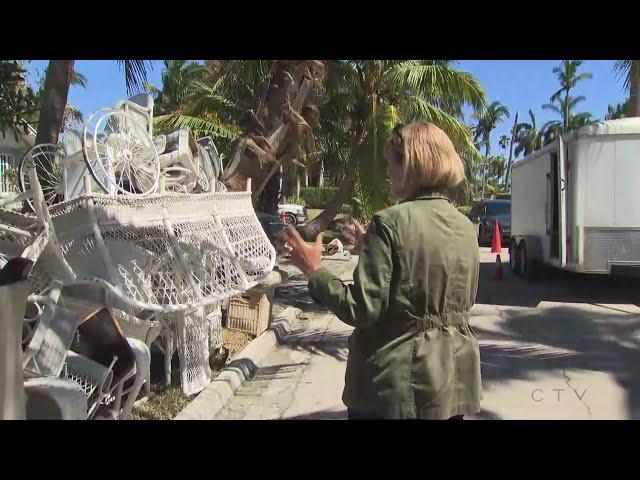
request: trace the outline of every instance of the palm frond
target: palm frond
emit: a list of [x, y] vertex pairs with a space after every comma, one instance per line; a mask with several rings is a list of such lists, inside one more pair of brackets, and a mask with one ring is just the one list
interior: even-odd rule
[[74, 71], [72, 75], [71, 84], [71, 85], [75, 86], [79, 86], [86, 89], [88, 81], [87, 80], [85, 76], [79, 72], [75, 70]]
[[569, 110], [571, 110], [580, 103], [586, 100], [586, 97], [582, 96], [579, 96], [575, 97], [569, 97]]
[[565, 114], [564, 113], [562, 109], [556, 105], [554, 104], [546, 103], [548, 104], [543, 104], [542, 107], [543, 110], [550, 110], [561, 115]]
[[618, 81], [622, 80], [624, 89], [629, 90], [632, 73], [640, 69], [640, 60], [619, 60], [615, 62], [613, 69], [616, 74], [618, 78]]
[[401, 108], [405, 122], [416, 121], [432, 122], [444, 131], [450, 138], [454, 144], [461, 152], [465, 152], [473, 154], [479, 154], [472, 139], [471, 133], [471, 129], [455, 118], [442, 110], [432, 105], [419, 96], [411, 94]]
[[124, 70], [126, 87], [128, 96], [134, 93], [140, 92], [144, 90], [144, 84], [147, 80], [147, 68], [153, 68], [151, 61], [146, 60], [116, 60], [117, 63], [121, 70]]
[[209, 112], [215, 112], [219, 113], [224, 111], [229, 116], [238, 119], [246, 112], [243, 109], [239, 108], [236, 103], [230, 100], [219, 92], [221, 82], [220, 80], [212, 86], [196, 81], [192, 83], [188, 96], [185, 107], [183, 108], [184, 112], [192, 116], [200, 117], [205, 115]]
[[193, 133], [196, 137], [209, 136], [231, 140], [237, 139], [241, 133], [240, 129], [234, 126], [222, 124], [196, 117], [185, 115], [168, 114], [163, 116], [154, 117], [154, 128], [159, 132], [166, 132], [185, 127], [190, 128]]
[[468, 105], [477, 110], [482, 109], [485, 104], [485, 96], [483, 88], [477, 79], [467, 72], [461, 72], [447, 65], [423, 61], [404, 61], [392, 66], [386, 74], [390, 85], [394, 86], [398, 91], [409, 90], [428, 100], [436, 98], [456, 106]]

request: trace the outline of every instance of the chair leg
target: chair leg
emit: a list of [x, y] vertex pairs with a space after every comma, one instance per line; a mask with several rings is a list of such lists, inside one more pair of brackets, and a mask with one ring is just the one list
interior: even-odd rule
[[173, 354], [172, 347], [172, 343], [171, 332], [167, 332], [165, 338], [164, 364], [165, 368], [165, 385], [167, 386], [171, 385], [171, 366], [172, 352]]
[[147, 372], [147, 377], [146, 381], [144, 385], [145, 392], [145, 396], [149, 397], [151, 393], [151, 381], [150, 368], [148, 374]]
[[145, 343], [136, 339], [128, 338], [127, 340], [134, 353], [135, 363], [135, 378], [133, 386], [129, 390], [125, 404], [120, 414], [119, 419], [124, 420], [129, 419], [131, 413], [135, 402], [144, 384], [149, 384], [151, 356], [150, 351]]
[[[159, 326], [153, 326], [148, 330], [145, 343], [149, 351], [153, 342], [157, 339], [163, 329]], [[144, 385], [145, 396], [149, 397], [151, 393], [151, 377], [150, 368], [149, 368], [146, 381]]]
[[113, 410], [114, 408], [115, 412], [119, 412], [121, 407], [123, 391], [124, 383], [124, 379], [120, 381], [116, 388], [114, 404]]

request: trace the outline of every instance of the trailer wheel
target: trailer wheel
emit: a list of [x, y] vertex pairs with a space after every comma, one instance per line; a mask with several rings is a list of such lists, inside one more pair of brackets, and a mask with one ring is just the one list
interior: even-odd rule
[[521, 241], [518, 250], [518, 260], [520, 272], [520, 276], [526, 279], [530, 280], [535, 278], [535, 265], [533, 260], [528, 254], [526, 243], [523, 241]]
[[483, 247], [487, 245], [486, 234], [485, 230], [482, 225], [478, 225], [478, 240], [479, 246]]
[[518, 249], [516, 243], [515, 239], [512, 239], [510, 243], [509, 248], [510, 266], [512, 271], [517, 275], [521, 275], [520, 261], [520, 257]]

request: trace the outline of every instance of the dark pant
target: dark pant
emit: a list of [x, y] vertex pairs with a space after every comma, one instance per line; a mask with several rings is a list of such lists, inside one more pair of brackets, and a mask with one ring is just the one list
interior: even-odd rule
[[[374, 413], [354, 410], [352, 409], [348, 409], [348, 420], [383, 420], [384, 418]], [[450, 418], [447, 420], [463, 420], [465, 416], [461, 415], [457, 415]]]

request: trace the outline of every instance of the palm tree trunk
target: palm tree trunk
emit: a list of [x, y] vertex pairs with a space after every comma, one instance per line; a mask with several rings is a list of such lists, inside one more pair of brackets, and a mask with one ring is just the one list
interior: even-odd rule
[[482, 180], [482, 194], [481, 198], [484, 199], [485, 197], [485, 190], [486, 178], [487, 164], [489, 157], [490, 150], [490, 146], [489, 139], [487, 139], [485, 143], [485, 158], [483, 163]]
[[324, 231], [329, 224], [341, 210], [343, 204], [352, 196], [354, 189], [357, 176], [357, 160], [355, 160], [355, 153], [362, 143], [365, 136], [365, 131], [364, 126], [366, 122], [364, 122], [356, 128], [356, 133], [351, 148], [351, 161], [341, 182], [339, 189], [320, 215], [314, 219], [298, 229], [302, 237], [307, 241], [313, 241], [319, 232]]
[[322, 159], [320, 165], [320, 170], [318, 182], [318, 187], [321, 188], [323, 187], [324, 181], [324, 163]]
[[568, 130], [569, 120], [570, 113], [569, 108], [569, 90], [566, 90], [565, 101], [565, 107], [564, 120], [564, 132], [565, 134]]
[[300, 233], [305, 241], [313, 241], [319, 232], [324, 231], [329, 224], [341, 210], [343, 204], [347, 202], [354, 190], [356, 178], [356, 168], [351, 168], [342, 180], [339, 190], [322, 212], [316, 218], [299, 228]]
[[[51, 60], [46, 73], [42, 105], [40, 112], [35, 144], [49, 143], [57, 145], [59, 134], [63, 126], [66, 105], [74, 68], [74, 60]], [[44, 170], [52, 171], [52, 165], [41, 165], [37, 166], [37, 175], [43, 187], [51, 187], [50, 175], [45, 174]]]
[[[314, 83], [322, 80], [323, 73], [309, 74], [310, 70], [315, 68], [311, 61], [278, 60], [273, 68], [267, 95], [264, 103], [268, 107], [269, 117], [266, 121], [266, 129], [265, 136], [269, 145], [271, 153], [278, 159], [276, 163], [268, 162], [259, 162], [254, 154], [248, 155], [249, 150], [245, 148], [247, 143], [242, 141], [237, 144], [231, 163], [225, 170], [225, 179], [227, 186], [233, 190], [242, 189], [246, 182], [246, 178], [252, 178], [254, 187], [253, 200], [257, 200], [287, 154], [284, 150], [292, 145], [299, 145], [300, 139], [296, 142], [298, 128], [290, 129], [290, 123], [283, 122], [282, 107], [290, 101], [291, 110], [298, 115], [308, 103], [312, 96]], [[243, 140], [247, 139], [246, 135]]]
[[74, 60], [50, 60], [46, 75], [43, 96], [43, 100], [39, 118], [38, 127], [35, 144], [48, 143], [56, 144], [64, 121], [64, 114], [73, 72]]
[[640, 117], [640, 60], [633, 60], [631, 66], [630, 79], [629, 83], [630, 95], [629, 104], [630, 116], [635, 117]]
[[513, 157], [514, 143], [516, 132], [516, 128], [518, 121], [518, 110], [516, 113], [511, 137], [510, 150], [507, 167], [505, 175], [505, 187], [508, 192], [509, 186], [509, 179], [512, 162]]
[[256, 209], [259, 211], [271, 214], [276, 215], [278, 211], [278, 205], [280, 192], [282, 191], [281, 184], [282, 186], [282, 175], [277, 171], [275, 175], [268, 181], [264, 189], [264, 194], [257, 200]]

